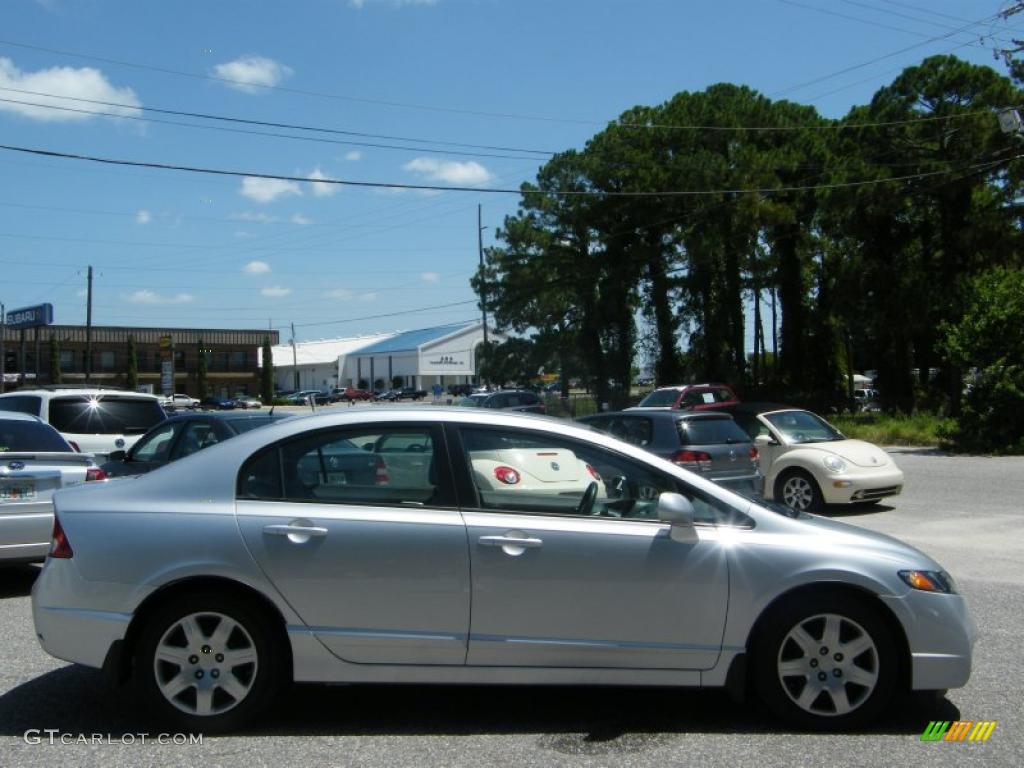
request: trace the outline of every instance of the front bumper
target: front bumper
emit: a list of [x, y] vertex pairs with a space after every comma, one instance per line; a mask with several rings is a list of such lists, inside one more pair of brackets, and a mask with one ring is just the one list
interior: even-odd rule
[[969, 612], [962, 596], [911, 590], [903, 596], [885, 596], [881, 598], [899, 618], [906, 634], [910, 651], [911, 671], [911, 690], [941, 690], [965, 686], [970, 676], [973, 646], [977, 636], [977, 626]]
[[32, 612], [37, 638], [46, 652], [60, 659], [97, 668], [101, 668], [113, 643], [124, 638], [132, 615], [115, 609], [114, 599], [129, 589], [126, 585], [88, 582], [81, 578], [72, 560], [59, 560], [49, 559], [32, 588]]
[[879, 470], [851, 473], [844, 472], [836, 474], [826, 473], [819, 476], [820, 486], [826, 504], [844, 504], [876, 500], [900, 494], [904, 483], [904, 473], [898, 468], [893, 466]]

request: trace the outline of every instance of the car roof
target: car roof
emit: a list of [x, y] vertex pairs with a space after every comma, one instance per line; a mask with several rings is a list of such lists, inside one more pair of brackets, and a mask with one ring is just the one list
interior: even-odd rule
[[36, 416], [18, 411], [12, 411], [0, 410], [0, 420], [15, 421], [25, 421], [42, 423], [46, 423], [43, 420]]
[[627, 417], [646, 416], [657, 418], [671, 419], [676, 421], [685, 420], [732, 420], [733, 418], [730, 414], [723, 411], [684, 411], [653, 407], [634, 407], [626, 411], [609, 411], [580, 417], [580, 421], [602, 417], [617, 416]]
[[720, 383], [695, 383], [691, 384], [671, 385], [658, 387], [653, 391], [658, 391], [673, 390], [679, 392], [686, 390], [697, 388], [705, 388], [716, 387], [729, 388], [728, 384]]
[[729, 413], [750, 413], [756, 415], [772, 412], [794, 410], [806, 410], [797, 407], [783, 404], [759, 402], [745, 402], [736, 404], [727, 404], [717, 405], [709, 409]]
[[72, 395], [87, 396], [100, 395], [136, 397], [146, 399], [157, 399], [157, 395], [116, 388], [90, 387], [38, 387], [29, 389], [20, 389], [0, 394], [0, 397], [15, 395], [46, 395], [67, 396]]

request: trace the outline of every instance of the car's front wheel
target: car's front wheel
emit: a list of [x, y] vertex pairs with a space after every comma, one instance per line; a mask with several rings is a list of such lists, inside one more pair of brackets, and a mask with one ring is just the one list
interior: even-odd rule
[[277, 635], [265, 612], [249, 602], [230, 595], [211, 594], [207, 595], [182, 595], [161, 606], [146, 624], [135, 654], [135, 679], [142, 697], [162, 722], [171, 722], [184, 731], [213, 733], [236, 729], [263, 711], [273, 700], [284, 681], [283, 655]]
[[789, 601], [778, 608], [767, 619], [753, 649], [755, 682], [760, 696], [776, 715], [800, 727], [826, 730], [858, 727], [876, 718], [893, 698], [900, 680], [900, 659], [892, 633], [875, 608], [862, 599], [840, 593], [823, 593]]
[[797, 469], [791, 469], [783, 473], [776, 482], [775, 499], [781, 502], [792, 509], [803, 512], [816, 513], [821, 511], [824, 505], [823, 495], [815, 479], [807, 472]]

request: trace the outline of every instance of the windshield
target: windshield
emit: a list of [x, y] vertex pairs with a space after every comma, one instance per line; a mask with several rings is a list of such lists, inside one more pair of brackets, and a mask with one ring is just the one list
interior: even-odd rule
[[98, 396], [83, 395], [55, 398], [49, 403], [49, 422], [57, 430], [64, 433], [87, 434], [141, 434], [166, 418], [158, 402], [154, 399], [128, 398], [108, 395]]
[[642, 407], [659, 407], [672, 406], [675, 402], [679, 395], [678, 390], [672, 389], [660, 389], [652, 392], [645, 397], [638, 405]]
[[67, 443], [53, 428], [43, 423], [28, 421], [0, 420], [0, 453], [17, 452], [71, 452], [72, 448]]
[[783, 437], [787, 442], [798, 444], [841, 440], [845, 439], [843, 435], [822, 419], [816, 415], [807, 411], [798, 411], [794, 410], [767, 414], [764, 416]]

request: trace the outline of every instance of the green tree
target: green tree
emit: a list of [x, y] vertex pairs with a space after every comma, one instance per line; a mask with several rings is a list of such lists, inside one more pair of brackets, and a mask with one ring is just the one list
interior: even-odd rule
[[209, 351], [204, 344], [200, 337], [197, 349], [197, 360], [196, 375], [197, 397], [201, 400], [210, 396], [208, 377], [208, 362], [207, 358]]
[[49, 341], [49, 375], [50, 383], [56, 385], [62, 383], [62, 373], [60, 363], [60, 353], [59, 342], [56, 337], [51, 335]]
[[273, 402], [274, 394], [274, 374], [273, 357], [270, 336], [265, 334], [263, 341], [262, 350], [261, 385], [261, 398], [264, 403], [269, 404]]
[[953, 436], [960, 446], [969, 450], [1024, 453], [1024, 270], [999, 268], [979, 277], [972, 283], [972, 295], [959, 322], [943, 327], [945, 349], [951, 360], [965, 369], [973, 368], [975, 372], [969, 379], [969, 390]]
[[127, 362], [126, 385], [127, 389], [133, 391], [137, 390], [139, 385], [137, 351], [134, 336], [130, 334], [128, 337], [127, 354], [128, 358]]

